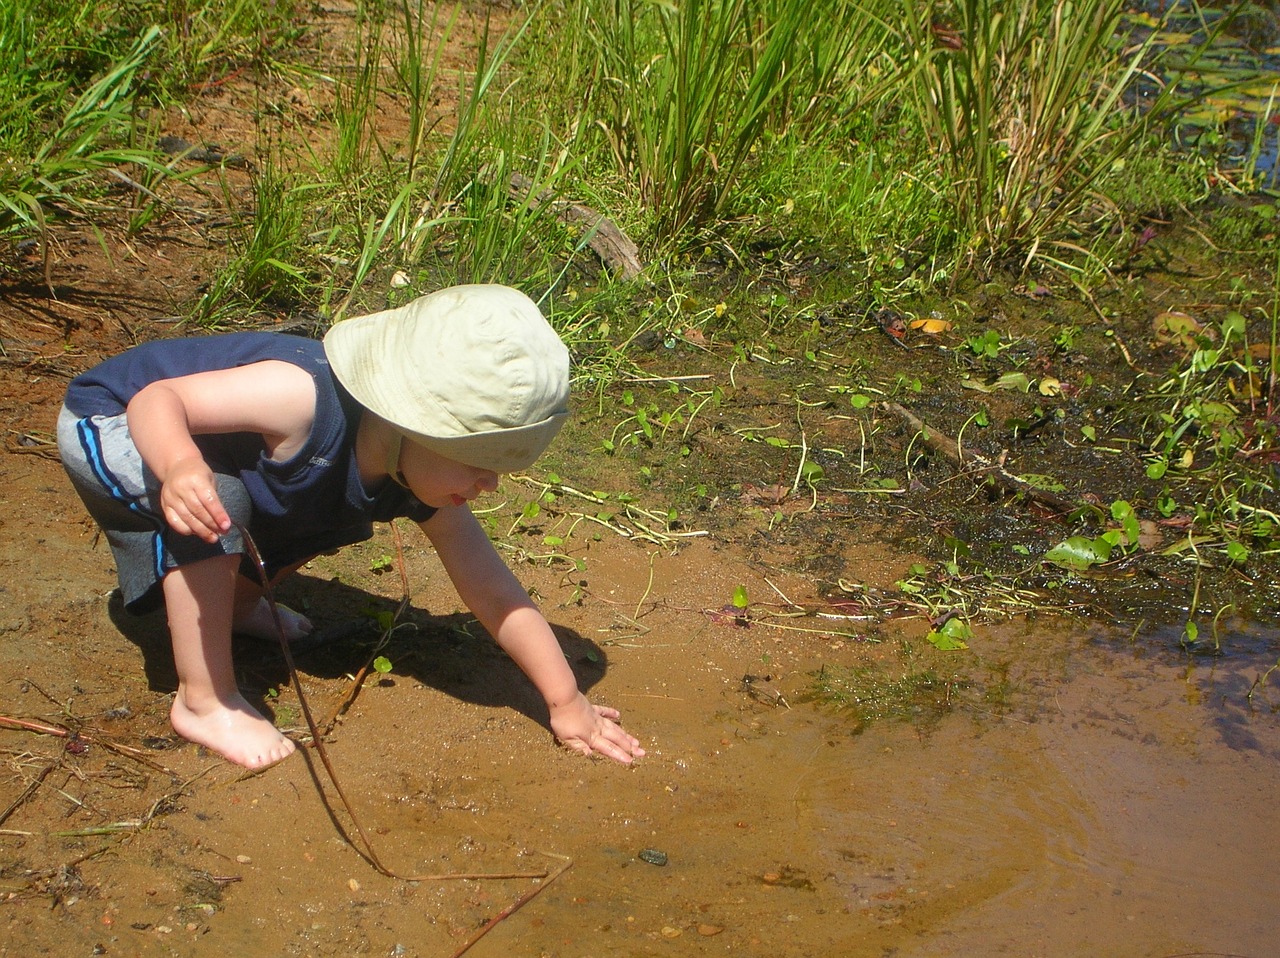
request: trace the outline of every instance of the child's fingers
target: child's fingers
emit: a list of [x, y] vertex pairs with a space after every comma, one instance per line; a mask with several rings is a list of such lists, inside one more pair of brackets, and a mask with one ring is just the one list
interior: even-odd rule
[[208, 530], [214, 533], [215, 537], [228, 530], [230, 526], [230, 521], [225, 509], [214, 489], [210, 487], [199, 494], [198, 509], [192, 511], [198, 517]]
[[629, 734], [617, 723], [621, 713], [615, 708], [591, 704], [582, 699], [579, 704], [584, 708], [571, 711], [571, 715], [560, 718], [553, 718], [553, 729], [562, 745], [584, 755], [600, 754], [623, 764], [629, 764], [635, 759], [645, 755], [645, 750], [641, 748], [637, 739]]
[[604, 722], [603, 727], [593, 740], [594, 750], [625, 764], [629, 764], [636, 758], [644, 756], [645, 750], [640, 747], [639, 741], [613, 722]]
[[173, 530], [184, 535], [195, 535], [206, 541], [213, 542], [228, 528], [229, 522], [225, 510], [212, 489], [207, 489], [202, 493], [196, 489], [174, 494], [164, 506], [165, 517]]
[[214, 475], [202, 461], [187, 461], [179, 464], [167, 478], [161, 490], [161, 502], [166, 520], [175, 531], [185, 535], [193, 535], [212, 543], [230, 527], [230, 520], [216, 492]]
[[209, 525], [207, 521], [195, 515], [185, 505], [177, 505], [166, 510], [166, 519], [173, 530], [183, 535], [194, 535], [208, 542], [215, 542], [218, 537], [217, 531]]

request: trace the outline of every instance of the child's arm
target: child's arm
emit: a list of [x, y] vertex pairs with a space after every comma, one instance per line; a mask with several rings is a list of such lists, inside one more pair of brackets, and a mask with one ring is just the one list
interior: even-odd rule
[[498, 554], [470, 510], [463, 506], [441, 508], [421, 526], [435, 547], [463, 602], [538, 688], [549, 708], [552, 730], [561, 743], [584, 754], [600, 753], [625, 764], [645, 754], [638, 741], [617, 725], [618, 710], [591, 704], [583, 695], [550, 626]]
[[315, 388], [309, 372], [282, 361], [265, 361], [244, 366], [154, 382], [135, 394], [127, 409], [130, 434], [144, 461], [162, 483], [160, 502], [165, 518], [174, 530], [213, 542], [230, 527], [230, 520], [218, 498], [213, 475], [192, 437], [200, 434], [251, 432], [262, 434], [269, 454], [281, 460], [295, 452], [309, 434], [315, 410]]

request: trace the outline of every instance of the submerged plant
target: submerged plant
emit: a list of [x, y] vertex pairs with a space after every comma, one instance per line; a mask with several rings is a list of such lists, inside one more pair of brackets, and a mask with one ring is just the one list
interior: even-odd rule
[[908, 721], [927, 729], [972, 696], [973, 681], [956, 675], [944, 677], [932, 668], [912, 669], [910, 663], [905, 663], [902, 672], [896, 677], [886, 668], [873, 665], [847, 666], [824, 665], [812, 678], [808, 698], [847, 713], [855, 721], [858, 732], [878, 721]]

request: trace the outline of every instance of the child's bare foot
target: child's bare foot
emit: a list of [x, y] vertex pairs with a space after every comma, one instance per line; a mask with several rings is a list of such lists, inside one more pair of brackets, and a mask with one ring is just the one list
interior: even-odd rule
[[[250, 609], [247, 613], [237, 616], [233, 624], [233, 632], [267, 641], [278, 642], [279, 635], [269, 601], [263, 595]], [[314, 626], [307, 617], [280, 603], [275, 603], [284, 633], [286, 641], [293, 642], [312, 634]]]
[[226, 702], [211, 700], [210, 706], [193, 709], [184, 700], [183, 692], [180, 688], [172, 705], [170, 717], [173, 728], [183, 738], [206, 747], [232, 762], [250, 769], [259, 769], [283, 760], [295, 751], [295, 744], [279, 732], [267, 718], [258, 712], [238, 693]]

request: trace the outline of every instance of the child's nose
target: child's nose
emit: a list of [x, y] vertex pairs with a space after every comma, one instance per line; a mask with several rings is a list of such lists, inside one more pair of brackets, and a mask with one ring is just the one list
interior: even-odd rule
[[476, 489], [480, 492], [492, 492], [496, 490], [499, 482], [499, 478], [497, 473], [489, 470], [483, 470], [478, 473], [476, 480]]

